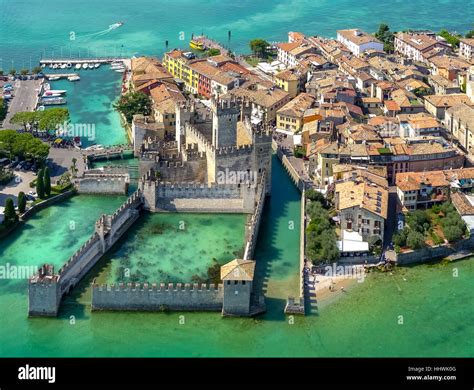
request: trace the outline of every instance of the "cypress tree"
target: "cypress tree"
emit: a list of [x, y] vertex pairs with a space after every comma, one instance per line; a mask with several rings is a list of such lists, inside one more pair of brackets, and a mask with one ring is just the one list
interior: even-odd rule
[[20, 213], [24, 213], [26, 208], [26, 197], [24, 193], [25, 192], [20, 192], [18, 196], [18, 209]]
[[44, 175], [43, 170], [40, 170], [37, 177], [36, 186], [36, 190], [37, 194], [40, 199], [43, 199], [45, 195], [44, 190]]
[[47, 197], [49, 197], [51, 193], [51, 181], [50, 176], [49, 169], [46, 167], [43, 172], [43, 178], [44, 188], [44, 192]]
[[6, 226], [10, 226], [17, 220], [17, 216], [14, 207], [13, 199], [9, 198], [6, 201], [5, 205], [4, 216], [4, 222], [3, 222]]

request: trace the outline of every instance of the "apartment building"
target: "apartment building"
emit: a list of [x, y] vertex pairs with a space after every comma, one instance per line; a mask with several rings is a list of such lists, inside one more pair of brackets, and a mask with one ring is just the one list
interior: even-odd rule
[[411, 60], [421, 62], [426, 62], [427, 58], [431, 58], [426, 54], [434, 51], [437, 53], [450, 50], [450, 47], [444, 42], [437, 39], [435, 34], [431, 34], [410, 32], [400, 32], [395, 35], [394, 40], [394, 44], [395, 52]]
[[311, 95], [306, 93], [302, 93], [290, 101], [277, 111], [277, 129], [298, 133], [302, 130], [304, 123], [304, 117], [305, 111], [311, 108], [315, 103], [315, 98]]
[[365, 52], [369, 50], [373, 50], [382, 51], [384, 46], [382, 42], [377, 39], [372, 35], [368, 33], [358, 29], [349, 29], [345, 30], [337, 30], [337, 40], [346, 46], [354, 55], [359, 56]]

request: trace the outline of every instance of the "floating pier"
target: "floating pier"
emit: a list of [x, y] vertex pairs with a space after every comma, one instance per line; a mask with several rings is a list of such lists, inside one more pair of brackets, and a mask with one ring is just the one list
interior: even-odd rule
[[62, 79], [72, 77], [77, 77], [81, 76], [77, 73], [56, 73], [58, 74], [53, 73], [52, 73], [45, 74], [45, 77], [49, 79], [51, 78], [55, 78]]
[[44, 65], [55, 64], [65, 64], [69, 63], [73, 64], [96, 63], [104, 63], [121, 62], [125, 62], [129, 60], [128, 58], [114, 57], [97, 57], [95, 58], [76, 58], [78, 59], [70, 58], [57, 58], [41, 59], [40, 62], [41, 65], [46, 64]]

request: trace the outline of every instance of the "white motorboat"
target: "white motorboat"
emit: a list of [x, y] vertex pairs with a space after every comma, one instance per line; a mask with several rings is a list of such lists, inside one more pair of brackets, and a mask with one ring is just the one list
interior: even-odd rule
[[68, 91], [66, 90], [53, 90], [49, 89], [51, 90], [46, 90], [44, 94], [43, 93], [43, 97], [49, 97], [47, 96], [57, 95], [59, 96], [64, 94]]
[[57, 76], [51, 76], [47, 78], [51, 81], [59, 80], [61, 78]]
[[56, 69], [60, 66], [58, 64], [53, 64], [53, 69]]
[[68, 64], [61, 64], [60, 67], [62, 69], [66, 69], [67, 65]]
[[53, 93], [46, 93], [42, 95], [42, 98], [54, 98], [61, 97], [61, 94]]
[[72, 76], [69, 76], [68, 79], [70, 81], [78, 81], [80, 80], [80, 76], [76, 75]]
[[100, 145], [92, 145], [84, 149], [88, 151], [91, 150], [101, 150], [105, 148], [103, 146], [99, 144]]
[[94, 65], [93, 64], [89, 64], [88, 67], [90, 69], [94, 69]]
[[42, 64], [41, 67], [41, 68], [45, 68], [46, 64]]
[[88, 67], [88, 63], [84, 63], [83, 65], [82, 63], [82, 68], [85, 69], [89, 68]]
[[116, 72], [123, 73], [125, 72], [125, 68], [120, 68], [122, 69], [115, 69]]
[[75, 65], [75, 69], [78, 69], [76, 70], [81, 69], [82, 65], [79, 63]]
[[94, 66], [94, 68], [99, 68], [101, 64], [99, 63], [95, 63]]

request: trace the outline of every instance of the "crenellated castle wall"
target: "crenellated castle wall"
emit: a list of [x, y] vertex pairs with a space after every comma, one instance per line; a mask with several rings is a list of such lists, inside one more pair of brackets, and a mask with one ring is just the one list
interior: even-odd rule
[[98, 261], [118, 240], [139, 217], [139, 210], [142, 205], [142, 195], [140, 191], [136, 191], [114, 214], [101, 216], [95, 225], [96, 232], [74, 253], [57, 273], [45, 276], [43, 268], [52, 270], [52, 266], [45, 266], [33, 277], [29, 281], [29, 316], [56, 316], [62, 296], [74, 288]]
[[118, 310], [141, 311], [165, 311], [169, 310], [186, 311], [221, 311], [223, 304], [223, 287], [220, 285], [176, 284], [137, 284], [127, 283], [129, 284], [107, 285], [92, 284], [92, 310]]

